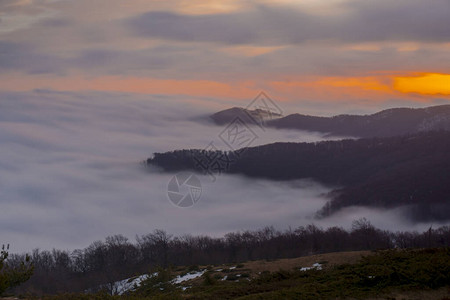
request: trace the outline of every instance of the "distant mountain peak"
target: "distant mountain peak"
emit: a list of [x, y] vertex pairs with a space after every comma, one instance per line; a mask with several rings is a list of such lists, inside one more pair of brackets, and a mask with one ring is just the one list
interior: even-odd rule
[[257, 120], [264, 120], [266, 126], [283, 129], [294, 129], [321, 132], [336, 136], [373, 137], [385, 137], [416, 133], [425, 131], [440, 130], [450, 130], [450, 105], [440, 105], [424, 108], [390, 108], [373, 114], [365, 115], [355, 115], [345, 114], [328, 117], [323, 117], [307, 115], [296, 113], [285, 116], [261, 109], [250, 110], [239, 107], [235, 107], [215, 113], [210, 117], [217, 125], [223, 125], [233, 121], [237, 116], [244, 122], [251, 123]]
[[266, 110], [258, 108], [253, 110], [248, 109], [240, 107], [233, 107], [228, 109], [220, 111], [210, 116], [211, 119], [217, 124], [221, 125], [226, 124], [231, 122], [238, 117], [242, 121], [246, 123], [254, 123], [259, 121], [257, 120], [262, 120], [267, 121], [283, 117], [281, 114], [276, 113]]

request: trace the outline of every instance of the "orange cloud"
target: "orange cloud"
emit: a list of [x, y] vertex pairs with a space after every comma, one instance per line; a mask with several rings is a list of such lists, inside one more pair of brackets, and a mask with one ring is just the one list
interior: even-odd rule
[[327, 86], [339, 88], [355, 88], [360, 90], [371, 91], [391, 92], [392, 91], [391, 87], [387, 84], [382, 82], [384, 80], [379, 77], [327, 77], [314, 83], [320, 86]]
[[60, 77], [16, 74], [0, 77], [0, 90], [19, 91], [24, 91], [36, 89], [49, 89], [61, 91], [81, 91], [86, 90], [101, 91], [122, 92], [150, 94], [185, 95], [203, 97], [216, 97], [240, 99], [251, 99], [261, 91], [254, 87], [254, 83], [250, 81], [239, 82], [235, 83], [228, 83], [210, 80], [183, 80], [111, 76], [104, 76], [92, 78], [88, 78], [80, 75], [73, 75]]
[[269, 53], [273, 52], [280, 49], [284, 48], [284, 46], [267, 47], [259, 46], [235, 46], [231, 47], [225, 47], [218, 50], [228, 54], [229, 55], [234, 55], [251, 57]]
[[450, 95], [450, 74], [428, 73], [414, 76], [396, 77], [394, 79], [394, 89], [403, 93], [415, 93], [427, 95]]
[[270, 84], [273, 89], [275, 94], [279, 94], [287, 97], [295, 95], [300, 99], [345, 100], [355, 101], [362, 100], [384, 101], [392, 97], [401, 98], [405, 98], [420, 102], [429, 102], [433, 96], [446, 96], [450, 95], [450, 74], [425, 73], [420, 75], [412, 76], [400, 76], [391, 72], [382, 72], [374, 76], [352, 77], [306, 77], [290, 81], [275, 81]]
[[215, 14], [226, 13], [238, 10], [242, 8], [244, 3], [238, 0], [182, 0], [174, 6], [174, 8], [185, 14], [194, 14], [192, 15], [201, 14]]
[[246, 100], [253, 99], [262, 89], [280, 101], [318, 100], [325, 101], [384, 101], [393, 97], [402, 98], [423, 102], [429, 101], [431, 97], [425, 95], [450, 95], [450, 75], [442, 74], [426, 74], [414, 76], [404, 76], [394, 75], [388, 71], [372, 76], [350, 77], [336, 77], [304, 76], [282, 81], [268, 81], [264, 80], [254, 81], [246, 80], [240, 81], [192, 80], [164, 79], [141, 77], [109, 76], [89, 77], [74, 73], [63, 77], [57, 77], [49, 75], [29, 75], [18, 73], [0, 76], [0, 90], [11, 91], [26, 91], [36, 89], [48, 89], [60, 91], [85, 91], [85, 90], [150, 94], [180, 95], [194, 97], [209, 97], [240, 100]]
[[378, 99], [382, 100], [386, 98], [386, 95], [390, 95], [395, 92], [392, 88], [389, 77], [385, 76], [371, 77], [306, 77], [298, 79], [294, 81], [274, 81], [269, 84], [273, 89], [275, 94], [282, 94], [286, 95], [290, 94], [291, 96], [296, 95], [298, 99], [309, 99], [334, 100], [358, 100], [362, 98], [375, 100]]

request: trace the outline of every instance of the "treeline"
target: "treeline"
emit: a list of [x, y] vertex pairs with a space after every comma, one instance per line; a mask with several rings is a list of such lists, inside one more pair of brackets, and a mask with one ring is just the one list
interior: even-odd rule
[[[158, 229], [149, 234], [136, 237], [136, 241], [132, 242], [122, 235], [111, 236], [102, 241], [96, 241], [85, 249], [72, 251], [63, 251], [59, 250], [45, 251], [34, 250], [29, 254], [34, 265], [34, 273], [30, 280], [13, 292], [20, 294], [47, 294], [63, 292], [95, 291], [95, 287], [106, 286], [112, 288], [113, 282], [137, 275], [154, 271], [159, 267], [205, 265], [247, 261], [251, 260], [289, 258], [321, 253], [342, 251], [388, 249], [395, 248], [450, 247], [450, 227], [446, 226], [421, 232], [393, 232], [377, 229], [366, 220], [362, 219], [354, 222], [351, 231], [338, 227], [332, 227], [325, 229], [312, 225], [281, 231], [268, 227], [254, 231], [231, 232], [220, 238], [187, 235], [176, 237]], [[22, 262], [26, 255], [10, 255], [8, 263], [11, 267]]]
[[342, 187], [330, 193], [330, 202], [319, 212], [319, 216], [326, 217], [345, 207], [352, 206], [365, 206], [381, 208], [393, 208], [408, 205], [411, 219], [421, 221], [450, 220], [450, 205], [448, 198], [450, 189], [450, 131], [439, 131], [412, 135], [386, 138], [377, 138], [353, 140], [327, 141], [315, 143], [278, 143], [242, 149], [237, 152], [207, 151], [194, 149], [173, 151], [164, 153], [155, 153], [153, 157], [147, 160], [147, 164], [157, 166], [167, 171], [194, 170], [201, 172], [242, 174], [250, 177], [265, 178], [273, 180], [289, 180], [307, 178], [312, 178], [322, 183]]

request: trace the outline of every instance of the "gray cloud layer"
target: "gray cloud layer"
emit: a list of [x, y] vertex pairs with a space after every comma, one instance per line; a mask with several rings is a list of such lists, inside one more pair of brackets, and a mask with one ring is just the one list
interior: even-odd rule
[[[78, 20], [78, 15], [61, 5], [61, 12], [38, 18], [34, 24], [0, 36], [0, 73], [20, 71], [32, 74], [49, 74], [64, 75], [71, 71], [81, 71], [91, 76], [112, 75], [127, 75], [177, 79], [250, 80], [284, 80], [290, 76], [307, 75], [363, 75], [378, 71], [429, 71], [446, 73], [448, 68], [443, 62], [450, 60], [448, 48], [436, 46], [450, 41], [450, 2], [446, 0], [357, 1], [353, 0], [331, 5], [327, 14], [315, 14], [291, 5], [262, 5], [254, 4], [248, 8], [224, 14], [184, 15], [166, 11], [154, 11], [112, 20], [107, 23]], [[283, 46], [271, 52], [247, 56], [240, 51], [232, 52], [230, 46]], [[378, 50], [360, 50], [345, 46], [380, 41]], [[398, 51], [396, 42], [414, 42], [416, 48], [409, 51]], [[33, 17], [33, 5], [23, 13]]]
[[324, 40], [329, 39], [346, 42], [390, 41], [425, 41], [446, 42], [450, 41], [450, 20], [448, 16], [450, 12], [450, 2], [446, 0], [434, 0], [430, 2], [418, 0], [386, 1], [354, 1], [346, 1], [340, 8], [345, 12], [336, 14], [317, 16], [312, 15], [292, 7], [272, 7], [261, 5], [255, 7], [249, 11], [237, 12], [215, 15], [201, 15], [195, 16], [183, 15], [167, 12], [149, 12], [130, 20], [130, 24], [136, 33], [149, 37], [185, 41], [195, 41], [212, 42], [228, 44], [254, 44], [271, 45], [296, 44], [311, 40]]

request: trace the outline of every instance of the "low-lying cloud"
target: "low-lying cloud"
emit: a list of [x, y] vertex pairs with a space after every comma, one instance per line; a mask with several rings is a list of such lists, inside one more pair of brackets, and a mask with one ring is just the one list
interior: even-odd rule
[[[314, 213], [327, 201], [324, 196], [330, 189], [312, 181], [275, 182], [251, 179], [239, 176], [220, 175], [214, 183], [208, 176], [199, 175], [203, 188], [202, 198], [194, 207], [183, 209], [173, 206], [167, 198], [167, 183], [174, 174], [147, 169], [140, 163], [153, 153], [183, 148], [204, 148], [212, 141], [221, 147], [218, 135], [224, 128], [207, 123], [205, 116], [212, 112], [210, 108], [200, 109], [188, 100], [171, 97], [105, 93], [66, 93], [46, 91], [37, 91], [28, 93], [0, 93], [0, 231], [1, 243], [10, 243], [14, 252], [29, 250], [36, 247], [72, 249], [84, 247], [93, 241], [109, 235], [120, 233], [132, 238], [137, 234], [145, 234], [158, 227], [174, 234], [208, 234], [216, 236], [235, 230], [254, 229], [269, 225], [284, 228], [314, 223], [325, 226], [334, 225], [350, 226], [352, 220], [365, 216], [374, 221], [374, 225], [391, 229], [409, 229], [410, 224], [401, 217], [401, 212], [389, 212], [350, 208], [331, 218], [319, 221], [312, 220]], [[254, 145], [278, 141], [316, 141], [324, 139], [322, 134], [268, 129], [259, 133]]]

